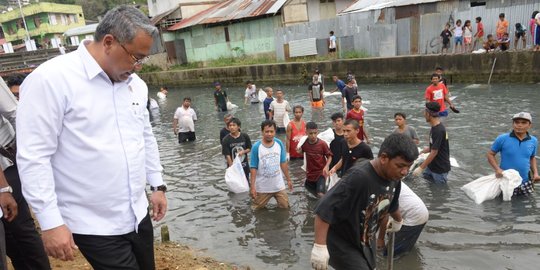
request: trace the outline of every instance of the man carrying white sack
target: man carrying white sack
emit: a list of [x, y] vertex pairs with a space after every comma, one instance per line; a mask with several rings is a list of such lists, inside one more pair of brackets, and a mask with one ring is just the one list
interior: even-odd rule
[[[513, 129], [510, 133], [506, 133], [499, 135], [488, 152], [487, 157], [489, 164], [494, 168], [497, 179], [503, 177], [503, 171], [509, 169], [514, 169], [518, 171], [522, 179], [521, 185], [514, 189], [513, 196], [520, 195], [527, 195], [534, 192], [534, 185], [532, 180], [536, 181], [540, 181], [540, 176], [538, 175], [537, 164], [535, 157], [537, 150], [538, 141], [536, 137], [530, 135], [528, 132], [532, 125], [532, 117], [530, 113], [524, 112], [516, 113], [512, 118], [513, 122]], [[499, 166], [495, 157], [500, 151], [501, 155], [501, 161]], [[529, 170], [532, 169], [533, 177], [529, 179]]]

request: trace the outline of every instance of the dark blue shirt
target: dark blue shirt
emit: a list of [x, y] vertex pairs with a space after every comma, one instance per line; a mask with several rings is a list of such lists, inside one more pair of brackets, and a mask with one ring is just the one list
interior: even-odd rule
[[268, 113], [270, 109], [270, 106], [271, 102], [275, 99], [267, 97], [266, 97], [263, 102], [263, 106], [266, 120], [269, 120], [269, 115]]
[[342, 80], [338, 79], [336, 83], [337, 88], [339, 89], [342, 94], [342, 97], [345, 97], [345, 93], [344, 89], [346, 85]]

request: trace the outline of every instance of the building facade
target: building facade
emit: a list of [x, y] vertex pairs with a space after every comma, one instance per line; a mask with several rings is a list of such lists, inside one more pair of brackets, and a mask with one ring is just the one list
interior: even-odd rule
[[20, 44], [24, 44], [28, 36], [35, 41], [38, 48], [57, 47], [59, 43], [64, 43], [62, 34], [72, 28], [83, 26], [85, 25], [85, 20], [82, 7], [77, 5], [70, 5], [41, 2], [23, 6], [22, 11], [24, 15], [24, 21], [21, 15], [21, 11], [17, 8], [0, 15], [0, 25], [3, 31], [5, 42], [10, 43], [15, 47]]

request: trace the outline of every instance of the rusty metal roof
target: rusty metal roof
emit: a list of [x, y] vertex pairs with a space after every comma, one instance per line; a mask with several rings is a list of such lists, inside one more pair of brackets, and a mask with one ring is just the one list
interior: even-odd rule
[[169, 31], [178, 30], [196, 25], [217, 23], [241, 19], [261, 16], [269, 14], [273, 14], [277, 13], [287, 0], [228, 0], [217, 4], [188, 18], [183, 19], [182, 21], [168, 28]]
[[341, 15], [348, 13], [362, 12], [372, 10], [376, 10], [391, 7], [404, 6], [409, 5], [413, 5], [427, 3], [440, 2], [445, 0], [359, 0], [352, 4], [344, 10], [338, 14]]

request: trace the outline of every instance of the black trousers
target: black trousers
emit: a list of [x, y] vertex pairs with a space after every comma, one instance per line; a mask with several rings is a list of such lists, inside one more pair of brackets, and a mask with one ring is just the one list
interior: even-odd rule
[[21, 188], [21, 184], [16, 164], [4, 170], [4, 173], [10, 186], [14, 189], [12, 194], [18, 205], [18, 215], [13, 221], [9, 222], [2, 219], [5, 228], [6, 250], [7, 256], [11, 259], [13, 267], [17, 270], [46, 270], [51, 269], [48, 258], [45, 251], [41, 237], [37, 231], [27, 203], [22, 194]]
[[113, 269], [118, 270], [122, 269], [129, 270], [155, 270], [153, 242], [153, 229], [149, 214], [141, 222], [138, 227], [138, 232], [134, 231], [125, 235], [107, 236], [73, 234], [74, 240], [81, 252], [95, 270], [108, 270]]
[[196, 139], [196, 137], [195, 132], [191, 131], [187, 132], [182, 132], [178, 133], [178, 142], [181, 143], [188, 141], [195, 141]]

